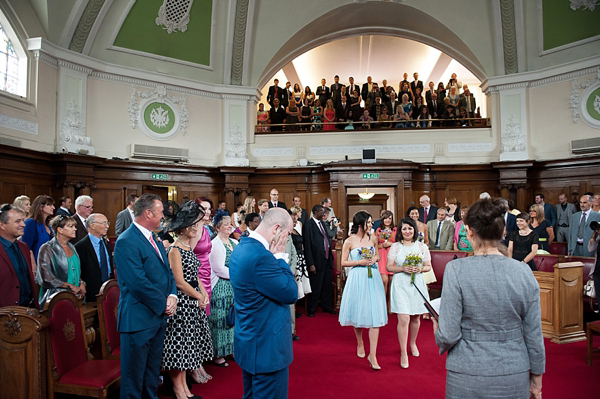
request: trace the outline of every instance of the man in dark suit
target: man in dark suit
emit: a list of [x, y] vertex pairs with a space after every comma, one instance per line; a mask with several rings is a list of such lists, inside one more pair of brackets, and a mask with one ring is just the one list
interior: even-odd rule
[[75, 247], [80, 259], [81, 271], [81, 279], [86, 282], [86, 299], [87, 303], [96, 302], [96, 296], [99, 292], [102, 284], [114, 276], [113, 269], [113, 260], [106, 237], [108, 231], [109, 225], [108, 219], [102, 214], [96, 213], [89, 216], [86, 222], [89, 234], [77, 243]]
[[163, 245], [156, 240], [152, 231], [159, 228], [163, 217], [163, 206], [160, 196], [153, 194], [144, 194], [134, 204], [134, 224], [122, 234], [117, 241], [115, 249], [115, 266], [117, 270], [120, 293], [117, 324], [121, 339], [121, 384], [120, 399], [156, 398], [163, 346], [168, 317], [174, 315], [177, 305], [177, 290]]
[[361, 96], [364, 102], [365, 101], [366, 102], [368, 96], [373, 90], [373, 85], [377, 83], [372, 82], [372, 78], [373, 77], [369, 76], [367, 78], [367, 82], [363, 84], [361, 92]]
[[393, 117], [394, 114], [396, 113], [397, 107], [400, 103], [396, 98], [396, 93], [393, 91], [391, 91], [389, 97], [389, 101], [385, 104], [388, 109], [388, 111], [389, 115]]
[[321, 86], [317, 87], [316, 91], [316, 95], [320, 102], [321, 107], [325, 108], [328, 99], [331, 97], [330, 91], [328, 87], [326, 85], [326, 81], [323, 77], [323, 79], [321, 79]]
[[283, 399], [288, 397], [288, 368], [293, 359], [291, 316], [289, 306], [297, 301], [298, 291], [294, 276], [287, 262], [288, 255], [285, 251], [286, 242], [293, 228], [292, 219], [284, 209], [275, 208], [267, 211], [263, 220], [259, 226], [240, 242], [230, 259], [230, 279], [234, 293], [236, 315], [235, 320], [234, 343], [235, 360], [243, 371], [244, 398], [258, 398]]
[[269, 210], [271, 208], [277, 207], [282, 208], [287, 210], [287, 207], [285, 203], [281, 201], [279, 201], [279, 194], [277, 189], [272, 189], [270, 192], [270, 196], [271, 200], [268, 203]]
[[432, 97], [435, 93], [436, 94], [435, 88], [435, 84], [432, 80], [430, 83], [429, 81], [429, 87], [425, 93], [426, 101], [428, 104], [431, 100], [432, 102]]
[[323, 226], [322, 221], [324, 214], [324, 209], [323, 205], [317, 204], [312, 207], [313, 217], [308, 220], [303, 226], [303, 233], [305, 260], [309, 271], [309, 275], [312, 292], [309, 297], [307, 313], [309, 317], [313, 317], [320, 299], [323, 312], [337, 314], [333, 307], [332, 288], [333, 252], [332, 254], [331, 242]]
[[338, 108], [337, 107], [341, 102], [341, 94], [343, 85], [339, 83], [339, 76], [335, 75], [334, 79], [334, 83], [332, 84], [330, 88], [331, 98], [333, 102], [334, 108]]
[[[433, 119], [441, 119], [443, 114], [443, 110], [444, 101], [438, 101], [437, 95], [438, 94], [434, 92], [431, 97], [431, 101], [428, 101], [427, 104], [428, 110]], [[439, 126], [442, 124], [438, 121], [434, 121], [433, 124], [435, 126]]]
[[307, 210], [301, 207], [301, 200], [299, 196], [295, 196], [293, 199], [293, 205], [303, 210], [300, 218], [299, 220], [302, 224], [303, 226], [307, 221], [309, 216]]
[[358, 84], [355, 84], [354, 79], [353, 77], [349, 77], [349, 85], [347, 86], [347, 90], [348, 96], [353, 95], [353, 91], [356, 90], [360, 96], [361, 90]]
[[24, 234], [25, 220], [26, 215], [20, 208], [16, 208], [10, 204], [3, 204], [0, 208], [0, 307], [9, 306], [39, 307], [35, 293], [35, 285], [32, 270], [32, 256], [28, 245], [17, 239]]
[[420, 88], [420, 93], [424, 92], [423, 91], [423, 82], [419, 80], [418, 81], [418, 76], [419, 76], [417, 72], [413, 73], [414, 81], [410, 83], [411, 93], [412, 91], [413, 97], [414, 98], [416, 98], [417, 94], [417, 88]]
[[280, 100], [281, 105], [285, 108], [288, 107], [290, 98], [293, 98], [293, 94], [290, 89], [292, 83], [288, 81], [284, 90], [283, 89], [283, 94], [281, 99]]
[[544, 212], [545, 219], [550, 223], [550, 226], [554, 228], [556, 224], [556, 216], [554, 208], [551, 204], [545, 203], [545, 196], [540, 193], [535, 195], [535, 200], [536, 204], [542, 205]]
[[420, 196], [419, 202], [421, 206], [418, 210], [419, 212], [419, 221], [426, 223], [432, 220], [436, 220], [437, 216], [437, 212], [438, 208], [430, 204], [430, 197], [426, 195]]
[[281, 102], [282, 99], [284, 95], [283, 90], [282, 88], [278, 86], [279, 81], [277, 80], [279, 79], [274, 79], [274, 85], [270, 86], [268, 92], [267, 98], [267, 102], [272, 108], [274, 105], [274, 100], [277, 99]]
[[[341, 122], [345, 122], [348, 118], [348, 112], [350, 109], [350, 105], [347, 101], [347, 97], [344, 95], [341, 96], [340, 102], [336, 108], [335, 111], [335, 116], [337, 121]], [[345, 125], [337, 125], [335, 129], [339, 129], [343, 127]]]
[[56, 212], [57, 217], [58, 215], [73, 216], [73, 214], [71, 210], [70, 209], [72, 205], [72, 201], [70, 197], [66, 196], [59, 198], [59, 207], [57, 211]]
[[115, 233], [117, 238], [130, 226], [133, 221], [133, 208], [134, 204], [138, 197], [136, 194], [129, 194], [126, 200], [127, 205], [126, 208], [118, 213], [115, 226]]
[[[375, 104], [377, 96], [378, 97], [380, 98], [380, 92], [377, 83], [373, 83], [372, 88], [373, 88], [371, 92], [365, 97], [363, 97], [363, 99], [365, 103], [365, 109], [367, 109], [371, 110], [371, 107]], [[373, 117], [375, 121], [377, 120], [374, 115], [369, 115]]]
[[[284, 124], [286, 121], [286, 111], [284, 107], [280, 105], [280, 99], [275, 99], [272, 107], [269, 111], [269, 117], [268, 124]], [[282, 126], [272, 126], [270, 131], [283, 131]]]
[[86, 225], [86, 220], [93, 211], [94, 208], [93, 203], [93, 199], [89, 196], [83, 195], [76, 198], [75, 204], [76, 214], [73, 216], [76, 222], [76, 234], [75, 238], [71, 239], [70, 243], [74, 245], [82, 239], [87, 236], [88, 233]]
[[[475, 113], [476, 109], [476, 101], [474, 96], [470, 93], [469, 89], [465, 85], [465, 89], [463, 93], [459, 98], [459, 107], [464, 107], [467, 112], [468, 118], [474, 118]], [[473, 125], [473, 121], [469, 121], [469, 125], [471, 126]]]
[[511, 234], [513, 230], [518, 230], [518, 227], [516, 223], [516, 216], [509, 212], [510, 208], [509, 205], [508, 200], [500, 197], [500, 201], [504, 204], [505, 210], [504, 218], [505, 222], [505, 232], [503, 236], [502, 243], [508, 246], [508, 242]]

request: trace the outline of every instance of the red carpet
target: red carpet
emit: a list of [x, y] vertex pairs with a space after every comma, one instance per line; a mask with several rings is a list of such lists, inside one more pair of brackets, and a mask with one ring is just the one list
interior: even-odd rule
[[[336, 316], [318, 312], [314, 318], [302, 317], [297, 320], [297, 332], [301, 340], [294, 342], [294, 361], [290, 368], [289, 399], [324, 398], [443, 398], [445, 386], [445, 356], [439, 356], [433, 339], [432, 322], [422, 320], [420, 333], [417, 342], [420, 352], [420, 358], [409, 356], [410, 366], [407, 370], [399, 367], [400, 355], [396, 332], [397, 317], [391, 314], [387, 327], [381, 327], [377, 358], [382, 370], [377, 372], [371, 370], [366, 359], [356, 357], [356, 341], [351, 327], [340, 327]], [[590, 368], [586, 363], [586, 341], [560, 345], [545, 339], [547, 359], [547, 370], [543, 382], [543, 399], [597, 398], [600, 386], [600, 355], [596, 355], [594, 365]], [[243, 394], [241, 370], [233, 361], [225, 369], [208, 364], [206, 369], [214, 378], [205, 385], [194, 385], [192, 392], [205, 398], [240, 399]], [[368, 349], [368, 336], [364, 332], [365, 345]], [[597, 347], [600, 342], [597, 337]]]

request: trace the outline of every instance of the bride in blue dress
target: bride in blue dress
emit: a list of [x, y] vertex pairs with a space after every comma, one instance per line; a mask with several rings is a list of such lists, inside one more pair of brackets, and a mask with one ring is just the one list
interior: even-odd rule
[[342, 267], [350, 267], [342, 298], [339, 316], [339, 321], [342, 326], [353, 326], [357, 341], [357, 357], [362, 358], [366, 357], [363, 339], [363, 329], [368, 328], [370, 351], [368, 358], [369, 364], [374, 371], [382, 369], [377, 362], [376, 353], [379, 332], [379, 328], [387, 324], [387, 317], [386, 298], [382, 280], [377, 265], [379, 258], [377, 247], [377, 236], [369, 234], [373, 222], [370, 214], [365, 211], [358, 211], [353, 218], [353, 224], [350, 237], [345, 241], [342, 250]]

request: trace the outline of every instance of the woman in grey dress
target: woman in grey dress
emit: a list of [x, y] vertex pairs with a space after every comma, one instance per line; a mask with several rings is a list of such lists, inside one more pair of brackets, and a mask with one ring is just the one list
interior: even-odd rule
[[539, 286], [529, 267], [525, 264], [502, 255], [498, 248], [504, 229], [504, 207], [500, 200], [482, 199], [470, 208], [464, 221], [469, 239], [473, 247], [474, 256], [450, 261], [446, 267], [441, 302], [439, 325], [434, 321], [435, 338], [441, 354], [448, 352], [447, 361], [446, 398], [541, 398], [542, 375], [545, 371], [545, 352], [541, 327]]

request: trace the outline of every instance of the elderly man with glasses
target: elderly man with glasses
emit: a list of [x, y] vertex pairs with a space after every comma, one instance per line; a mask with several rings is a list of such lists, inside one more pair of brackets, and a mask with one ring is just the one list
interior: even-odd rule
[[73, 216], [76, 221], [76, 227], [77, 229], [75, 238], [70, 240], [71, 244], [75, 245], [82, 239], [87, 236], [88, 232], [86, 225], [86, 221], [88, 217], [92, 214], [94, 208], [93, 203], [92, 197], [86, 195], [82, 195], [76, 198], [75, 204], [76, 214]]

